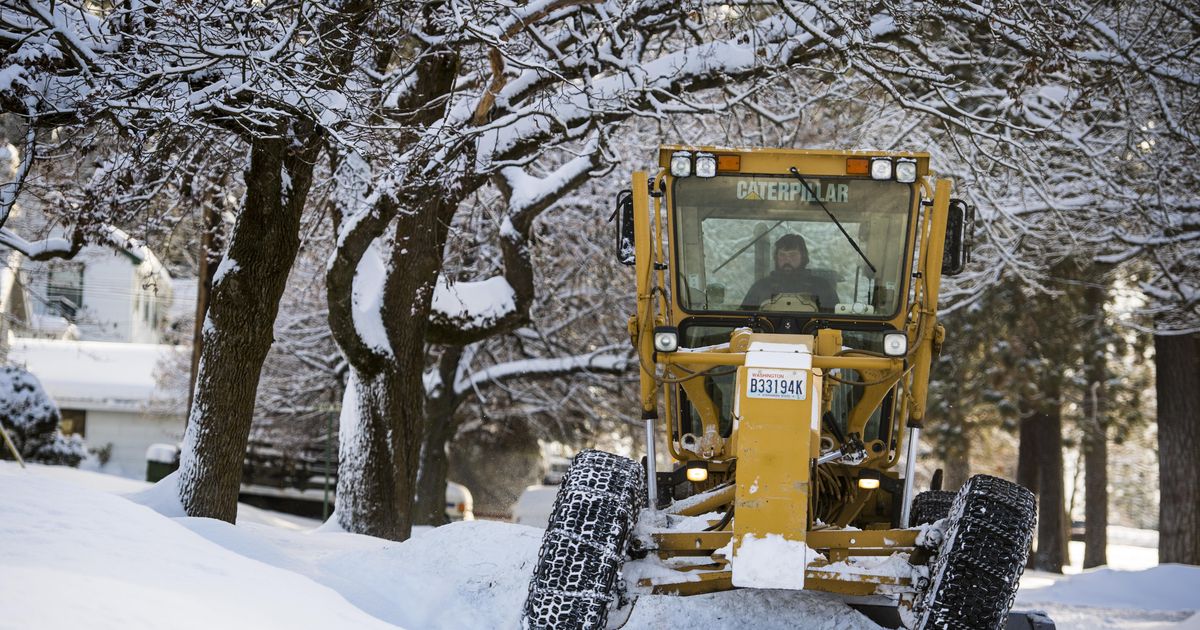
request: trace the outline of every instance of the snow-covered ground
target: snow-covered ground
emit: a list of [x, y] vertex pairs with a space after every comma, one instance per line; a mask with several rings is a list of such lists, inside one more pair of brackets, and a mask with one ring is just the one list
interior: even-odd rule
[[[346, 533], [313, 521], [241, 506], [237, 527], [219, 521], [184, 517], [168, 481], [156, 486], [67, 468], [36, 466], [23, 470], [8, 461], [0, 464], [0, 629], [24, 629], [253, 628], [381, 628], [438, 629], [515, 628], [542, 532], [534, 527], [485, 521], [463, 522], [421, 532], [408, 542], [397, 543]], [[1154, 549], [1132, 545], [1112, 545], [1109, 556], [1113, 567], [1065, 576], [1031, 573], [1023, 582], [1017, 607], [1045, 609], [1063, 629], [1200, 630], [1200, 567], [1154, 566]], [[755, 627], [759, 628], [872, 629], [876, 626], [831, 597], [819, 593], [745, 590], [687, 598], [641, 596], [623, 627], [642, 630], [676, 625], [682, 618], [693, 628]]]

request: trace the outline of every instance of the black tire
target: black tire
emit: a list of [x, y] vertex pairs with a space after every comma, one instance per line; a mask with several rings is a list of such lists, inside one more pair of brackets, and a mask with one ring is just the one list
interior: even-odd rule
[[914, 497], [911, 508], [911, 526], [917, 526], [932, 523], [947, 517], [957, 493], [951, 491], [931, 490], [919, 493]]
[[522, 627], [533, 629], [604, 629], [610, 604], [614, 600], [621, 566], [625, 560], [632, 532], [646, 496], [644, 471], [636, 461], [600, 451], [586, 450], [576, 456], [562, 480], [542, 543], [523, 612]]
[[1036, 502], [1030, 491], [1009, 481], [985, 475], [977, 475], [967, 481], [957, 495], [946, 521], [944, 539], [931, 565], [928, 586], [918, 601], [919, 629], [994, 630], [1005, 626], [1027, 558], [1036, 518]]

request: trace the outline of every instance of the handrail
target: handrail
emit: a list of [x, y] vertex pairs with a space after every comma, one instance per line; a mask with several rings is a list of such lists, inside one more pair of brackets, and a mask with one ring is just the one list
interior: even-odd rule
[[[714, 351], [692, 352], [683, 350], [672, 353], [658, 353], [658, 360], [666, 365], [686, 367], [742, 366], [745, 362], [746, 352], [726, 352]], [[812, 355], [812, 367], [824, 369], [850, 369], [859, 370], [868, 369], [881, 370], [903, 370], [903, 359], [899, 357], [895, 358], [847, 356], [830, 356]]]

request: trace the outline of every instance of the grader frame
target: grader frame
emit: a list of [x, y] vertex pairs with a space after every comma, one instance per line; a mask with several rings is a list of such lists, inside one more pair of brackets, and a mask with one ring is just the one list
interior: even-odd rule
[[[659, 173], [634, 172], [633, 191], [624, 213], [623, 235], [632, 236], [638, 310], [628, 323], [641, 364], [640, 395], [649, 436], [665, 428], [667, 450], [682, 471], [704, 469], [714, 485], [732, 480], [732, 484], [666, 509], [677, 516], [697, 516], [721, 507], [736, 514], [723, 531], [655, 533], [653, 549], [662, 558], [695, 558], [696, 563], [680, 565], [679, 580], [660, 579], [651, 584], [657, 592], [693, 594], [746, 586], [802, 588], [854, 595], [915, 591], [909, 577], [825, 571], [821, 567], [858, 556], [883, 556], [898, 552], [916, 553], [917, 530], [908, 529], [908, 506], [912, 493], [912, 448], [902, 479], [892, 472], [906, 443], [914, 445], [924, 417], [930, 366], [945, 335], [935, 318], [951, 202], [949, 180], [928, 181], [928, 154], [918, 153], [774, 150], [667, 146], [661, 149]], [[864, 317], [859, 313], [824, 313], [809, 322], [812, 334], [770, 334], [753, 330], [762, 313], [721, 313], [722, 321], [741, 320], [726, 343], [700, 349], [655, 350], [656, 333], [669, 336], [699, 317], [680, 303], [682, 274], [670, 273], [681, 257], [679, 213], [674, 207], [677, 183], [686, 180], [671, 173], [671, 161], [681, 155], [712, 155], [729, 168], [717, 176], [798, 176], [805, 187], [801, 196], [819, 199], [821, 183], [871, 175], [857, 166], [875, 159], [916, 163], [907, 231], [887, 237], [904, 243], [905, 272], [899, 277], [900, 307], [889, 317]], [[824, 464], [847, 491], [833, 521], [815, 528], [810, 508], [821, 485], [811, 478], [823, 449], [837, 439], [823, 423], [836, 382], [827, 375], [853, 373], [862, 390], [846, 421], [843, 440], [832, 443], [833, 449], [844, 447], [844, 435], [863, 435], [867, 424], [889, 394], [891, 413], [880, 439], [864, 445], [865, 459], [852, 465]], [[816, 559], [785, 553], [757, 560], [775, 563], [766, 579], [761, 575], [739, 580], [737, 559], [744, 546], [772, 537], [807, 546], [824, 556]], [[805, 399], [748, 397], [747, 379], [752, 370], [777, 369], [793, 373], [804, 371]], [[723, 438], [714, 405], [699, 375], [721, 369], [736, 370], [736, 426]], [[843, 327], [902, 332], [911, 343], [900, 357], [843, 347]], [[684, 449], [678, 418], [684, 397], [698, 411], [701, 427], [691, 449]], [[879, 493], [901, 489], [899, 515], [888, 514]], [[650, 501], [659, 504], [658, 483], [678, 476], [648, 471]], [[954, 255], [962, 257], [962, 243], [954, 243]], [[660, 394], [665, 414], [658, 415]]]
[[[818, 151], [665, 146], [659, 152], [659, 171], [633, 173], [633, 189], [618, 196], [617, 258], [635, 268], [637, 302], [627, 328], [640, 365], [640, 405], [648, 445], [644, 466], [627, 457], [590, 449], [578, 453], [561, 482], [530, 583], [521, 621], [526, 628], [605, 629], [609, 612], [628, 602], [621, 567], [631, 557], [655, 564], [638, 583], [653, 592], [688, 595], [740, 588], [810, 589], [841, 594], [881, 624], [921, 629], [1053, 628], [1037, 617], [1009, 613], [1031, 540], [1037, 508], [1031, 491], [988, 474], [971, 477], [956, 494], [933, 489], [914, 496], [916, 448], [925, 414], [931, 364], [946, 336], [936, 317], [941, 277], [964, 268], [970, 209], [950, 197], [951, 182], [930, 177], [927, 153]], [[656, 442], [660, 433], [674, 465], [670, 471], [657, 471]]]

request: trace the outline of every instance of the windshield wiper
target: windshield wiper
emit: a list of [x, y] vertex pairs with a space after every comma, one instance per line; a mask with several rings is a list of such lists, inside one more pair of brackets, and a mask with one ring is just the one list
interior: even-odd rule
[[734, 253], [720, 265], [713, 270], [714, 274], [719, 271], [730, 262], [757, 242], [783, 223], [784, 223], [784, 220], [779, 220], [776, 224], [757, 236], [744, 246]]
[[811, 198], [816, 201], [830, 218], [837, 226], [841, 232], [870, 269], [873, 275], [878, 272], [872, 264], [854, 239], [849, 235], [840, 222], [826, 206], [817, 193], [812, 188], [800, 173], [796, 167], [792, 166], [789, 170], [804, 186]]

